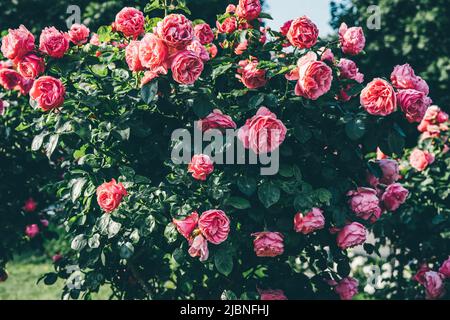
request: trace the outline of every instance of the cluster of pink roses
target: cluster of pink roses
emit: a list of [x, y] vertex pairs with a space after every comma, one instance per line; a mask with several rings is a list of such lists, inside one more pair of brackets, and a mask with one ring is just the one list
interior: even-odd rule
[[448, 125], [449, 115], [445, 112], [441, 110], [438, 106], [430, 106], [426, 111], [425, 115], [422, 120], [417, 129], [424, 134], [422, 134], [422, 139], [433, 138], [439, 137], [441, 132], [448, 131]]
[[426, 294], [426, 298], [432, 300], [441, 298], [445, 293], [445, 281], [450, 278], [450, 257], [445, 261], [443, 262], [437, 272], [429, 268], [427, 264], [423, 264], [413, 278], [417, 282], [424, 286]]
[[226, 9], [226, 13], [228, 16], [221, 22], [217, 21], [216, 26], [219, 33], [230, 34], [239, 29], [241, 30], [251, 28], [250, 22], [258, 18], [262, 10], [260, 0], [239, 0], [239, 4], [236, 6], [232, 4], [229, 4]]
[[409, 159], [410, 165], [418, 171], [422, 171], [424, 170], [431, 164], [435, 161], [435, 156], [431, 153], [425, 150], [422, 150], [417, 148], [412, 151], [412, 152]]
[[97, 201], [99, 205], [105, 212], [109, 213], [115, 210], [119, 206], [121, 202], [123, 197], [127, 195], [127, 191], [121, 182], [117, 183], [115, 179], [113, 179], [109, 182], [106, 182], [101, 185], [97, 187], [96, 193], [97, 197]]
[[209, 210], [202, 213], [203, 214], [199, 217], [197, 212], [194, 212], [190, 215], [182, 220], [173, 219], [173, 223], [176, 227], [179, 233], [188, 240], [190, 247], [188, 252], [193, 257], [199, 257], [200, 261], [205, 261], [209, 258], [208, 242], [217, 245], [225, 241], [228, 237], [230, 230], [230, 221], [226, 214], [221, 210]]

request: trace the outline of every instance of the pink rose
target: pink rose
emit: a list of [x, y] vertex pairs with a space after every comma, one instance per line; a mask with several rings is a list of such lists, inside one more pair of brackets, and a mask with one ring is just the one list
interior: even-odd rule
[[195, 25], [194, 30], [194, 35], [200, 42], [203, 45], [209, 44], [209, 43], [213, 42], [214, 38], [214, 34], [210, 26], [206, 23], [203, 23]]
[[64, 102], [65, 94], [65, 87], [59, 79], [54, 78], [50, 76], [42, 76], [35, 81], [30, 91], [30, 96], [32, 100], [34, 100], [38, 107], [44, 111], [48, 111], [62, 106]]
[[281, 290], [260, 290], [259, 292], [260, 296], [260, 300], [288, 300], [283, 291]]
[[331, 49], [322, 47], [320, 50], [321, 57], [321, 61], [326, 61], [332, 63], [334, 63], [335, 57]]
[[124, 7], [116, 16], [114, 25], [116, 30], [123, 33], [127, 37], [131, 37], [136, 38], [144, 32], [144, 28], [145, 20], [144, 16], [142, 12], [134, 8], [128, 7]]
[[449, 116], [446, 112], [440, 111], [437, 116], [436, 121], [440, 124], [447, 122], [449, 120]]
[[237, 77], [247, 88], [252, 89], [256, 89], [265, 86], [268, 80], [266, 77], [266, 71], [263, 69], [257, 69], [258, 61], [254, 60], [250, 61], [251, 60], [243, 60], [239, 62], [240, 68], [237, 69], [238, 73]]
[[49, 225], [49, 221], [46, 219], [41, 219], [40, 221], [43, 227], [47, 228]]
[[284, 250], [284, 245], [283, 240], [284, 236], [278, 232], [270, 232], [264, 231], [266, 232], [260, 232], [251, 234], [255, 237], [253, 242], [254, 246], [254, 251], [258, 257], [275, 257], [283, 254]]
[[208, 244], [205, 238], [201, 235], [197, 235], [192, 242], [188, 251], [191, 257], [199, 257], [199, 260], [203, 262], [207, 260], [209, 256]]
[[63, 257], [61, 254], [58, 253], [54, 255], [53, 254], [52, 259], [53, 263], [56, 263], [60, 261]]
[[441, 298], [445, 293], [445, 286], [444, 279], [445, 277], [441, 273], [433, 271], [429, 271], [424, 274], [424, 284], [426, 292], [426, 298], [430, 300], [433, 300]]
[[139, 54], [141, 41], [138, 41], [132, 40], [127, 46], [125, 50], [125, 58], [127, 63], [130, 70], [131, 71], [140, 71], [145, 69], [142, 65]]
[[425, 273], [432, 270], [426, 265], [428, 264], [422, 264], [419, 269], [417, 273], [414, 275], [413, 279], [422, 285], [426, 284], [425, 283]]
[[159, 22], [157, 26], [156, 31], [157, 35], [163, 40], [164, 40], [169, 47], [178, 49], [179, 50], [186, 48], [186, 46], [190, 44], [194, 37], [194, 29], [191, 21], [187, 19], [184, 15], [178, 14], [170, 14], [164, 18], [164, 20]]
[[340, 74], [341, 78], [346, 79], [351, 79], [356, 81], [360, 83], [363, 82], [364, 76], [362, 73], [360, 73], [358, 68], [355, 62], [351, 60], [343, 58], [339, 61], [338, 67], [340, 70]]
[[233, 4], [229, 4], [226, 9], [226, 13], [234, 13], [236, 10], [236, 6]]
[[421, 171], [425, 170], [428, 166], [429, 165], [433, 163], [435, 159], [434, 155], [430, 153], [427, 151], [423, 151], [419, 149], [414, 149], [410, 156], [409, 161], [411, 166], [416, 169], [416, 170]]
[[346, 54], [352, 55], [356, 55], [363, 51], [365, 44], [365, 38], [364, 33], [361, 27], [353, 27], [349, 28], [345, 23], [342, 23], [339, 29], [339, 41], [341, 45], [342, 51]]
[[248, 48], [248, 42], [249, 41], [245, 40], [241, 42], [236, 46], [234, 53], [235, 52], [236, 55], [242, 55]]
[[433, 101], [422, 92], [412, 89], [404, 89], [406, 90], [401, 90], [397, 93], [397, 97], [398, 103], [402, 110], [405, 114], [407, 119], [410, 123], [415, 122], [421, 122], [425, 114], [427, 109]]
[[445, 276], [446, 278], [450, 278], [450, 257], [445, 261], [443, 262], [439, 269], [439, 272]]
[[127, 195], [127, 192], [125, 188], [122, 183], [117, 183], [115, 179], [113, 179], [109, 182], [106, 182], [99, 186], [96, 191], [97, 197], [97, 201], [100, 207], [107, 213], [111, 212], [117, 208], [122, 200], [123, 197]]
[[85, 25], [81, 24], [73, 24], [70, 29], [68, 33], [71, 42], [76, 45], [81, 45], [86, 43], [89, 37], [90, 31]]
[[26, 212], [30, 213], [35, 211], [37, 207], [37, 203], [35, 202], [33, 198], [29, 197], [31, 198], [27, 199], [22, 209]]
[[350, 196], [349, 203], [352, 211], [361, 219], [368, 220], [373, 223], [380, 218], [382, 212], [376, 190], [369, 188], [359, 188], [355, 191], [351, 191], [346, 195]]
[[203, 71], [204, 67], [203, 61], [194, 53], [190, 51], [187, 50], [179, 52], [173, 60], [171, 67], [173, 78], [177, 83], [188, 85], [193, 84], [200, 76]]
[[262, 9], [261, 5], [259, 0], [239, 0], [239, 4], [236, 8], [236, 14], [239, 18], [244, 19], [248, 21], [251, 21], [259, 17], [260, 14]]
[[35, 39], [33, 35], [29, 32], [25, 26], [21, 25], [18, 29], [9, 29], [8, 34], [3, 37], [1, 49], [3, 56], [11, 60], [15, 59], [20, 58], [33, 50], [35, 46]]
[[24, 78], [33, 79], [42, 74], [45, 70], [45, 66], [44, 59], [41, 58], [32, 53], [30, 53], [15, 61], [17, 70]]
[[430, 94], [429, 93], [429, 87], [426, 81], [421, 78], [422, 77], [417, 76], [416, 82], [415, 82], [413, 90], [414, 89], [418, 91], [422, 92], [426, 95]]
[[380, 179], [380, 182], [387, 185], [391, 184], [395, 182], [400, 178], [399, 171], [399, 166], [397, 161], [396, 160], [388, 159], [383, 159], [376, 161], [379, 166], [381, 170], [383, 175]]
[[294, 46], [301, 49], [310, 48], [314, 46], [317, 42], [319, 34], [319, 31], [316, 25], [306, 16], [302, 16], [302, 17], [295, 19], [291, 24], [288, 32], [287, 37], [290, 43]]
[[198, 128], [204, 132], [210, 129], [225, 129], [229, 128], [236, 129], [236, 124], [232, 119], [230, 116], [226, 115], [223, 114], [220, 110], [216, 109], [206, 117], [198, 122]]
[[207, 46], [207, 49], [209, 53], [211, 59], [215, 58], [217, 56], [218, 50], [216, 45], [212, 44], [211, 44]]
[[228, 237], [230, 230], [230, 220], [224, 212], [220, 210], [209, 210], [201, 214], [199, 219], [198, 224], [200, 230], [204, 237], [210, 242], [217, 245], [225, 241]]
[[306, 235], [311, 233], [317, 230], [323, 229], [325, 223], [325, 219], [323, 215], [323, 211], [318, 208], [314, 208], [304, 216], [302, 213], [297, 213], [294, 218], [294, 228], [296, 232], [305, 234]]
[[235, 17], [227, 17], [221, 24], [218, 20], [216, 23], [216, 26], [219, 32], [219, 33], [230, 34], [234, 32], [237, 28], [237, 21]]
[[40, 43], [39, 50], [44, 53], [45, 53], [51, 57], [56, 58], [62, 58], [69, 48], [69, 37], [67, 34], [57, 30], [55, 27], [46, 27], [42, 32], [40, 36]]
[[288, 20], [290, 21], [286, 21], [280, 29], [280, 33], [284, 36], [287, 36], [288, 33], [292, 23], [295, 20]]
[[400, 206], [402, 204], [405, 202], [407, 197], [408, 197], [409, 191], [402, 186], [402, 185], [398, 183], [395, 183], [388, 186], [382, 196], [381, 199], [385, 208], [390, 211], [396, 211]]
[[300, 59], [298, 63], [299, 73], [299, 78], [295, 90], [295, 94], [312, 100], [316, 100], [330, 90], [333, 78], [332, 71], [328, 65], [322, 61], [317, 61], [317, 54], [311, 53]]
[[197, 227], [198, 221], [198, 214], [197, 212], [193, 212], [192, 214], [182, 220], [173, 219], [173, 223], [176, 227], [179, 233], [184, 236], [187, 240], [191, 240], [192, 233], [195, 229]]
[[90, 41], [88, 42], [92, 45], [96, 46], [100, 46], [101, 44], [99, 40], [99, 37], [97, 33], [94, 33], [91, 37]]
[[26, 225], [25, 233], [28, 237], [32, 239], [32, 238], [36, 237], [39, 233], [40, 232], [39, 228], [37, 224]]
[[209, 156], [203, 154], [199, 154], [193, 156], [191, 161], [188, 166], [188, 173], [192, 173], [192, 177], [196, 179], [201, 181], [205, 181], [208, 175], [209, 175], [213, 172], [214, 168], [214, 166], [213, 162]]
[[277, 118], [275, 114], [265, 107], [260, 107], [255, 116], [247, 120], [244, 126], [239, 129], [238, 136], [245, 148], [248, 148], [252, 150], [257, 154], [272, 152], [282, 144], [285, 138], [287, 130], [282, 121]]
[[201, 60], [205, 62], [211, 59], [209, 53], [205, 47], [197, 40], [193, 40], [187, 47], [186, 49], [196, 54]]
[[352, 222], [344, 227], [340, 230], [337, 236], [337, 246], [343, 250], [362, 244], [366, 241], [366, 235], [367, 231], [365, 227], [361, 224], [357, 222]]
[[165, 67], [161, 66], [154, 69], [145, 71], [143, 78], [141, 80], [141, 86], [143, 86], [161, 75], [166, 75], [168, 71]]
[[169, 52], [168, 48], [165, 43], [154, 34], [148, 33], [144, 37], [140, 42], [139, 51], [139, 58], [143, 67], [153, 70], [161, 66], [165, 63], [168, 58]]
[[6, 90], [20, 90], [21, 84], [22, 86], [23, 77], [16, 71], [12, 69], [8, 69], [4, 68], [5, 69], [0, 69], [0, 85]]
[[376, 115], [385, 116], [390, 114], [396, 111], [397, 107], [397, 101], [395, 92], [392, 86], [388, 82], [380, 78], [376, 78], [366, 86], [362, 91], [360, 96], [360, 100], [361, 104], [369, 114]]
[[355, 279], [350, 277], [349, 277], [342, 279], [335, 287], [335, 292], [339, 295], [341, 300], [351, 300], [358, 292], [358, 288], [359, 284], [358, 280]]
[[390, 78], [392, 83], [395, 88], [400, 89], [411, 89], [415, 88], [415, 84], [417, 80], [417, 78], [414, 71], [409, 64], [405, 64], [403, 65], [399, 65], [395, 66]]

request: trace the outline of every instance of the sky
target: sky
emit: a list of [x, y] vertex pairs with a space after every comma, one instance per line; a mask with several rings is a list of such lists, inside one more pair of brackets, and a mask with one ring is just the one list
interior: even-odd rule
[[274, 20], [266, 20], [268, 25], [275, 30], [278, 30], [286, 21], [305, 15], [309, 17], [318, 27], [321, 37], [332, 32], [332, 28], [328, 25], [331, 18], [329, 3], [329, 0], [266, 0], [268, 8], [265, 10], [272, 16]]

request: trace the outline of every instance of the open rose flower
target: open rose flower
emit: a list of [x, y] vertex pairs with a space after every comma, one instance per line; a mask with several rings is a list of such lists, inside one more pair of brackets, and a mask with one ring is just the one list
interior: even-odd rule
[[415, 122], [421, 122], [425, 114], [427, 109], [433, 101], [422, 92], [412, 89], [406, 89], [404, 90], [400, 90], [397, 94], [398, 105], [400, 106], [402, 111], [404, 112], [407, 119], [410, 123]]
[[25, 26], [21, 25], [18, 29], [9, 29], [8, 34], [3, 37], [2, 40], [1, 53], [2, 51], [3, 56], [11, 60], [15, 59], [20, 58], [33, 50], [35, 46], [35, 39], [33, 35], [29, 32]]
[[251, 21], [259, 17], [260, 14], [262, 9], [261, 5], [259, 0], [239, 0], [239, 4], [236, 8], [236, 14], [239, 18], [244, 19], [248, 21]]
[[413, 89], [422, 92], [425, 96], [429, 94], [429, 88], [427, 83], [420, 77], [415, 75], [413, 68], [408, 64], [402, 65], [396, 65], [390, 77], [392, 83], [395, 88], [400, 90], [405, 89]]
[[173, 223], [176, 227], [179, 233], [188, 240], [190, 241], [191, 240], [192, 232], [196, 229], [198, 222], [198, 214], [197, 212], [193, 212], [192, 214], [182, 220], [173, 219]]
[[199, 257], [199, 260], [203, 262], [207, 260], [209, 256], [208, 243], [206, 239], [201, 235], [197, 235], [192, 242], [188, 251], [191, 257]]
[[192, 177], [196, 179], [201, 181], [205, 181], [208, 175], [210, 175], [214, 170], [214, 164], [210, 157], [206, 155], [202, 154], [198, 154], [193, 156], [191, 161], [188, 166], [188, 173], [192, 173]]
[[447, 278], [450, 278], [450, 257], [445, 261], [443, 262], [439, 269], [439, 272]]
[[426, 284], [425, 283], [425, 273], [432, 270], [427, 266], [429, 265], [426, 264], [422, 264], [419, 269], [417, 273], [413, 276], [413, 279], [422, 285]]
[[200, 76], [203, 71], [204, 67], [203, 61], [194, 53], [190, 51], [186, 50], [178, 53], [172, 62], [171, 68], [173, 77], [175, 81], [181, 84], [188, 85], [193, 84]]
[[53, 109], [58, 108], [63, 105], [65, 96], [65, 87], [59, 79], [54, 78], [50, 76], [42, 76], [35, 81], [30, 91], [30, 96], [32, 100], [36, 103], [36, 106], [40, 108], [44, 111], [48, 111]]
[[296, 47], [301, 49], [310, 48], [316, 44], [319, 36], [319, 31], [316, 25], [306, 16], [303, 16], [294, 20], [293, 20], [290, 26], [289, 30], [287, 34], [287, 38], [292, 45]]
[[357, 222], [352, 222], [344, 227], [340, 230], [337, 236], [337, 246], [343, 250], [359, 245], [363, 244], [366, 240], [367, 232], [366, 228], [361, 224]]
[[151, 70], [146, 70], [142, 79], [141, 80], [141, 86], [143, 86], [161, 75], [166, 75], [168, 71], [164, 66], [161, 66]]
[[56, 58], [62, 58], [69, 49], [69, 36], [65, 33], [58, 30], [54, 27], [46, 27], [42, 32], [40, 36], [40, 43], [39, 50], [44, 53], [45, 53], [51, 57]]
[[392, 211], [396, 211], [406, 200], [408, 196], [409, 192], [408, 190], [404, 188], [401, 184], [397, 183], [395, 183], [388, 186], [382, 196], [381, 199], [383, 201], [383, 205], [387, 210]]
[[0, 69], [0, 85], [6, 90], [20, 90], [23, 81], [23, 77], [16, 71], [12, 69], [8, 69], [4, 68], [5, 69]]
[[238, 73], [237, 77], [247, 88], [251, 89], [255, 89], [260, 88], [265, 86], [268, 80], [266, 77], [266, 70], [258, 68], [258, 61], [254, 60], [243, 60], [239, 62], [240, 68], [237, 69]]
[[128, 7], [124, 7], [116, 16], [114, 25], [116, 30], [123, 33], [127, 37], [131, 37], [136, 38], [144, 32], [145, 18], [142, 12], [134, 8]]
[[132, 40], [128, 45], [125, 50], [125, 58], [129, 68], [132, 71], [140, 71], [145, 69], [142, 65], [139, 54], [140, 48], [140, 43], [142, 42], [138, 41]]
[[360, 96], [360, 100], [361, 104], [369, 114], [373, 115], [386, 116], [396, 111], [397, 109], [397, 100], [395, 92], [393, 87], [386, 81], [380, 78], [376, 78], [366, 86], [362, 91]]
[[179, 14], [170, 14], [158, 23], [156, 30], [157, 35], [170, 47], [180, 50], [184, 49], [190, 44], [194, 37], [194, 29], [191, 21], [183, 15]]
[[339, 61], [338, 67], [340, 71], [340, 77], [344, 79], [351, 79], [357, 81], [358, 83], [362, 83], [364, 78], [363, 74], [359, 72], [359, 70], [355, 62], [351, 60], [343, 58]]
[[45, 70], [45, 64], [43, 59], [32, 53], [30, 53], [15, 61], [17, 70], [24, 78], [33, 79], [42, 74]]
[[346, 195], [350, 196], [349, 203], [351, 209], [358, 217], [362, 219], [371, 221], [372, 223], [379, 219], [382, 212], [376, 190], [369, 188], [359, 188], [355, 191], [351, 191]]
[[317, 230], [323, 229], [325, 224], [325, 219], [323, 215], [323, 211], [318, 208], [313, 208], [312, 210], [304, 215], [301, 213], [297, 213], [294, 218], [294, 228], [296, 232], [305, 234], [309, 234]]
[[90, 30], [85, 25], [81, 24], [73, 24], [70, 29], [68, 33], [70, 41], [74, 44], [77, 45], [81, 45], [87, 43], [88, 37], [89, 39]]
[[424, 285], [426, 293], [426, 298], [430, 300], [433, 300], [441, 298], [445, 293], [445, 286], [444, 277], [441, 273], [433, 271], [429, 271], [424, 274]]
[[201, 60], [205, 62], [210, 60], [210, 56], [209, 53], [205, 47], [199, 41], [194, 39], [187, 47], [186, 49], [196, 54]]
[[260, 298], [260, 300], [288, 300], [283, 291], [281, 290], [259, 290]]
[[342, 23], [339, 29], [339, 39], [343, 53], [351, 55], [356, 55], [363, 51], [365, 44], [366, 40], [363, 31], [361, 27], [353, 27], [349, 28], [345, 23]]
[[216, 109], [206, 117], [198, 122], [197, 124], [199, 129], [203, 131], [204, 132], [210, 129], [226, 129], [230, 128], [232, 129], [236, 129], [236, 124], [232, 119], [230, 116], [223, 114], [220, 110]]
[[194, 36], [199, 40], [202, 45], [205, 45], [211, 43], [214, 39], [214, 34], [209, 24], [205, 23], [201, 23], [194, 26]]
[[122, 183], [117, 183], [115, 179], [113, 179], [109, 182], [106, 182], [99, 186], [96, 191], [97, 197], [97, 201], [99, 205], [104, 211], [108, 213], [113, 211], [119, 206], [121, 202], [123, 197], [127, 195], [127, 192], [125, 188]]
[[35, 211], [37, 207], [37, 203], [35, 202], [33, 198], [28, 198], [30, 199], [27, 199], [22, 209], [23, 209], [25, 212], [30, 213]]
[[410, 165], [418, 171], [422, 171], [426, 169], [429, 165], [433, 163], [435, 159], [434, 155], [430, 153], [427, 151], [423, 151], [419, 149], [414, 149], [409, 158]]
[[358, 280], [355, 279], [350, 277], [349, 277], [342, 279], [335, 287], [335, 292], [339, 295], [341, 300], [351, 300], [358, 292], [358, 288], [359, 284]]
[[25, 234], [31, 239], [32, 239], [38, 235], [40, 231], [38, 225], [36, 224], [30, 224], [32, 225], [27, 225], [25, 230]]
[[168, 58], [169, 52], [168, 48], [164, 42], [155, 35], [151, 33], [147, 33], [140, 42], [139, 51], [139, 58], [143, 67], [153, 70], [161, 66], [165, 63]]
[[275, 257], [283, 254], [284, 250], [284, 237], [281, 233], [277, 232], [269, 232], [266, 231], [262, 232], [254, 233], [251, 235], [255, 237], [253, 242], [254, 246], [254, 251], [258, 257]]
[[281, 120], [277, 119], [277, 116], [265, 107], [260, 107], [255, 116], [247, 120], [244, 126], [239, 129], [238, 137], [243, 144], [245, 148], [248, 148], [252, 150], [257, 154], [262, 154], [271, 152], [280, 146], [283, 142], [286, 136], [287, 129]]
[[384, 185], [389, 185], [395, 182], [400, 179], [399, 169], [399, 165], [396, 160], [388, 159], [381, 159], [376, 161], [376, 163], [379, 167], [381, 169], [382, 175], [379, 179], [369, 173], [369, 182], [372, 187], [377, 187], [379, 183], [386, 184]]
[[234, 32], [237, 28], [237, 19], [234, 17], [227, 17], [221, 24], [218, 20], [216, 23], [216, 26], [220, 34], [221, 33], [226, 34], [230, 34]]
[[287, 36], [288, 33], [290, 29], [291, 25], [294, 20], [289, 20], [285, 22], [280, 28], [280, 32], [283, 36]]
[[230, 230], [230, 221], [224, 211], [218, 210], [208, 210], [203, 213], [200, 217], [198, 223], [199, 229], [205, 238], [210, 242], [217, 245], [225, 241], [228, 237]]

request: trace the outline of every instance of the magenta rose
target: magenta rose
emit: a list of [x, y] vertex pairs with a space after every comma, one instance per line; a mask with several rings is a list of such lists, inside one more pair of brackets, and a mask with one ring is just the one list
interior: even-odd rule
[[424, 285], [426, 293], [426, 298], [430, 300], [433, 300], [441, 298], [445, 293], [445, 283], [444, 281], [445, 277], [441, 273], [433, 271], [429, 271], [424, 274]]
[[297, 213], [294, 218], [294, 228], [296, 232], [305, 234], [309, 234], [317, 230], [323, 229], [325, 224], [325, 219], [323, 215], [323, 211], [318, 208], [313, 208], [312, 210], [304, 215], [301, 213]]
[[429, 265], [426, 264], [422, 264], [419, 269], [417, 273], [413, 276], [413, 279], [422, 285], [426, 284], [425, 283], [425, 273], [432, 270], [427, 266]]
[[127, 192], [125, 188], [122, 183], [117, 183], [115, 179], [113, 179], [109, 182], [106, 182], [97, 187], [96, 195], [97, 193], [97, 201], [99, 205], [104, 211], [108, 213], [113, 211], [119, 206], [121, 202], [123, 197], [127, 195]]
[[226, 115], [223, 114], [220, 110], [216, 109], [206, 117], [198, 122], [198, 128], [204, 132], [210, 129], [225, 129], [229, 128], [236, 129], [236, 124], [232, 119], [230, 116]]
[[194, 30], [194, 35], [200, 42], [203, 45], [209, 44], [209, 43], [213, 42], [214, 38], [214, 34], [209, 24], [206, 23], [203, 23], [195, 25]]
[[131, 71], [140, 71], [145, 69], [142, 65], [139, 54], [141, 41], [138, 41], [132, 40], [127, 46], [125, 50], [125, 58], [127, 63], [130, 70]]
[[179, 14], [170, 14], [158, 23], [156, 30], [157, 35], [170, 47], [180, 50], [184, 49], [190, 44], [194, 37], [194, 29], [191, 21], [183, 15]]
[[173, 60], [171, 67], [173, 78], [175, 81], [181, 84], [188, 85], [193, 84], [200, 76], [203, 71], [204, 67], [203, 61], [194, 53], [188, 50], [179, 52]]
[[319, 31], [316, 25], [306, 16], [301, 17], [296, 19], [292, 21], [288, 32], [286, 36], [290, 43], [294, 46], [301, 49], [310, 48], [316, 44], [319, 36]]
[[410, 156], [409, 161], [411, 166], [416, 169], [416, 170], [421, 171], [425, 170], [429, 165], [433, 163], [435, 159], [434, 155], [430, 153], [427, 151], [423, 151], [419, 149], [414, 149]]
[[260, 14], [262, 9], [261, 5], [259, 0], [239, 0], [239, 4], [236, 8], [236, 14], [239, 18], [244, 19], [248, 21], [251, 21], [259, 17]]
[[450, 257], [445, 261], [443, 262], [439, 269], [439, 272], [445, 276], [446, 278], [450, 278]]
[[333, 80], [332, 69], [327, 64], [322, 61], [317, 61], [317, 56], [313, 53], [305, 56], [298, 61], [299, 78], [295, 90], [295, 94], [312, 100], [316, 100], [330, 90], [332, 81]]
[[217, 245], [225, 241], [228, 237], [230, 230], [230, 220], [224, 212], [220, 210], [209, 210], [201, 214], [199, 219], [198, 224], [200, 230], [204, 237], [210, 242]]
[[161, 66], [163, 66], [168, 58], [169, 52], [168, 48], [165, 43], [154, 34], [148, 33], [144, 37], [140, 42], [139, 51], [139, 57], [141, 62], [144, 67], [153, 70]]
[[25, 233], [28, 237], [32, 239], [32, 238], [36, 237], [39, 233], [40, 232], [39, 228], [37, 224], [26, 225]]
[[33, 35], [29, 32], [25, 26], [21, 25], [18, 29], [9, 29], [8, 34], [3, 37], [1, 49], [3, 56], [11, 60], [19, 58], [34, 50], [35, 44], [35, 39]]
[[210, 157], [206, 155], [202, 154], [198, 154], [193, 156], [188, 166], [188, 172], [191, 173], [193, 178], [201, 181], [205, 181], [208, 175], [209, 176], [214, 170], [214, 164]]
[[62, 106], [64, 102], [65, 94], [65, 87], [59, 79], [54, 78], [50, 76], [42, 76], [35, 81], [30, 91], [30, 97], [36, 104], [40, 108], [44, 111], [48, 111]]
[[406, 89], [404, 90], [400, 90], [397, 94], [398, 105], [400, 106], [402, 111], [404, 112], [407, 119], [410, 123], [415, 122], [421, 122], [425, 114], [427, 109], [433, 101], [422, 92], [412, 89]]
[[406, 64], [402, 65], [396, 65], [390, 77], [392, 83], [395, 88], [400, 89], [413, 89], [417, 80], [417, 78], [414, 71], [410, 65]]
[[382, 212], [376, 190], [369, 188], [359, 188], [355, 191], [351, 191], [346, 195], [350, 196], [349, 203], [351, 209], [358, 217], [362, 219], [367, 220], [373, 223], [380, 218]]
[[208, 243], [206, 239], [201, 235], [197, 235], [192, 242], [188, 251], [191, 257], [199, 257], [199, 260], [203, 262], [207, 260], [209, 256]]
[[179, 233], [188, 240], [190, 241], [192, 236], [193, 231], [196, 229], [198, 222], [198, 214], [197, 212], [193, 212], [192, 214], [182, 220], [173, 219], [173, 223], [176, 227]]
[[340, 230], [337, 236], [337, 246], [343, 250], [359, 245], [363, 244], [366, 240], [366, 236], [367, 232], [366, 228], [361, 224], [357, 222], [352, 222], [344, 227]]
[[70, 29], [68, 33], [70, 41], [74, 44], [77, 45], [81, 45], [87, 43], [88, 37], [89, 39], [90, 30], [85, 25], [81, 24], [73, 24]]
[[345, 23], [342, 23], [339, 29], [339, 43], [340, 41], [342, 51], [346, 54], [352, 55], [356, 55], [363, 51], [365, 44], [366, 40], [363, 31], [361, 27], [353, 27], [349, 28]]
[[362, 73], [360, 73], [358, 68], [355, 62], [351, 60], [343, 58], [339, 61], [338, 67], [340, 71], [340, 77], [344, 79], [351, 79], [356, 81], [360, 83], [363, 82], [364, 76]]
[[292, 23], [295, 20], [289, 20], [285, 22], [280, 28], [280, 32], [283, 36], [287, 36], [288, 33]]
[[29, 197], [31, 198], [27, 199], [22, 209], [26, 212], [29, 213], [34, 212], [36, 210], [37, 206], [37, 202], [35, 202], [33, 198]]
[[288, 300], [283, 291], [281, 290], [259, 290], [260, 298], [260, 300]]
[[358, 280], [355, 279], [350, 277], [349, 277], [342, 279], [335, 287], [335, 292], [339, 295], [341, 300], [351, 300], [358, 292], [358, 288], [359, 284]]
[[404, 203], [408, 197], [409, 191], [402, 186], [402, 185], [398, 183], [395, 183], [388, 186], [382, 196], [381, 199], [383, 202], [383, 207], [390, 211], [394, 211], [398, 209], [400, 205]]
[[262, 154], [271, 152], [280, 146], [283, 142], [286, 136], [287, 129], [281, 120], [277, 119], [277, 116], [265, 107], [260, 107], [255, 116], [247, 120], [244, 126], [239, 129], [238, 137], [243, 144], [245, 148], [248, 148], [252, 150], [257, 154]]
[[144, 32], [145, 18], [142, 12], [134, 8], [130, 7], [124, 7], [116, 16], [114, 25], [117, 31], [121, 32], [127, 37], [131, 37], [136, 38]]
[[380, 78], [376, 78], [366, 86], [362, 91], [360, 96], [360, 100], [361, 104], [369, 114], [374, 115], [385, 116], [391, 114], [397, 110], [397, 100], [395, 92], [393, 87], [386, 81]]
[[56, 58], [62, 58], [69, 48], [69, 36], [65, 33], [58, 30], [54, 27], [46, 27], [42, 32], [40, 36], [40, 43], [39, 50], [44, 53], [45, 53], [51, 57]]
[[255, 237], [253, 242], [254, 246], [254, 251], [258, 257], [275, 257], [283, 254], [284, 250], [284, 244], [283, 240], [284, 236], [278, 232], [270, 232], [264, 231], [266, 232], [260, 232], [251, 234]]
[[45, 70], [45, 64], [44, 59], [32, 53], [30, 53], [15, 61], [17, 70], [24, 78], [33, 79], [42, 74]]
[[237, 77], [247, 88], [251, 89], [255, 89], [260, 88], [265, 86], [268, 80], [266, 77], [266, 71], [263, 69], [258, 69], [258, 60], [243, 60], [239, 62], [240, 68], [237, 69], [238, 73]]

